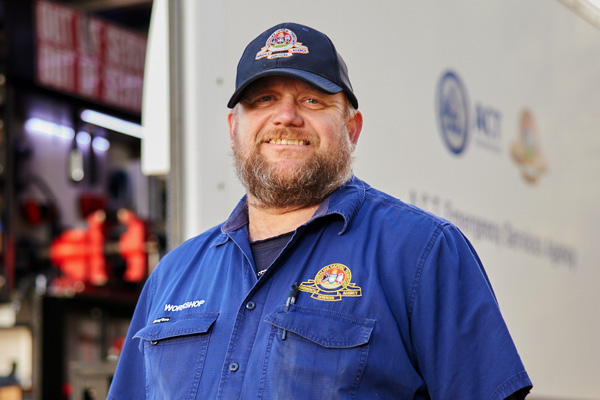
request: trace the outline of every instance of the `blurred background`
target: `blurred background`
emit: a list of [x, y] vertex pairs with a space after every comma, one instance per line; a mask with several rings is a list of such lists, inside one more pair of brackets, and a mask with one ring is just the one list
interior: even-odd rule
[[1, 209], [0, 314], [0, 398], [65, 399], [103, 398], [126, 332], [136, 299], [149, 270], [165, 247], [165, 178], [143, 176], [140, 166], [140, 125], [143, 75], [152, 1], [50, 1], [0, 1], [0, 205]]
[[470, 238], [486, 267], [505, 318], [534, 385], [530, 399], [600, 400], [600, 264], [595, 253], [600, 235], [600, 13], [597, 1], [575, 0], [406, 1], [402, 0], [307, 0], [297, 4], [277, 4], [263, 0], [244, 2], [232, 0], [0, 0], [0, 399], [105, 399], [139, 292], [158, 261], [172, 247], [225, 220], [243, 193], [232, 169], [225, 105], [234, 88], [236, 63], [247, 43], [267, 28], [283, 21], [300, 22], [328, 33], [345, 60], [366, 122], [356, 152], [355, 173], [373, 186], [452, 221]]

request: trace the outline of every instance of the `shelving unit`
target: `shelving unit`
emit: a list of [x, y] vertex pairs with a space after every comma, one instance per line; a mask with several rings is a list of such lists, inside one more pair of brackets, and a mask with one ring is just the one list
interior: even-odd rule
[[[90, 14], [73, 5], [74, 1], [0, 0], [0, 304], [15, 308], [15, 323], [0, 323], [0, 342], [6, 336], [28, 348], [17, 352], [26, 353], [29, 363], [17, 360], [24, 399], [41, 400], [89, 399], [104, 398], [144, 279], [126, 279], [125, 274], [130, 265], [120, 247], [120, 239], [130, 228], [117, 218], [120, 210], [127, 209], [143, 222], [145, 238], [144, 247], [160, 255], [164, 248], [164, 193], [166, 184], [162, 177], [144, 177], [139, 169], [141, 139], [85, 122], [81, 114], [82, 110], [92, 110], [130, 122], [140, 123], [140, 93], [115, 90], [109, 95], [103, 84], [115, 77], [117, 84], [130, 78], [141, 80], [139, 60], [143, 60], [144, 34]], [[90, 232], [87, 216], [97, 210], [105, 211], [106, 219], [102, 227], [101, 258], [105, 264], [106, 282], [77, 281], [52, 256], [52, 250], [63, 233], [81, 231]], [[136, 43], [138, 63], [124, 65], [120, 45], [127, 46]], [[62, 137], [31, 127], [32, 121], [47, 123], [53, 130], [70, 128], [71, 136]], [[99, 137], [109, 142], [111, 148], [100, 150], [93, 146], [92, 140]], [[73, 153], [78, 153], [82, 175], [74, 175]], [[57, 31], [41, 33], [40, 18]], [[76, 77], [96, 84], [85, 91]], [[0, 368], [11, 363], [11, 356], [0, 356]], [[49, 54], [53, 61], [70, 59], [64, 65], [44, 62]], [[77, 133], [88, 132], [88, 142], [79, 139]], [[84, 257], [82, 268], [92, 268], [89, 259]], [[72, 61], [83, 67], [74, 71]], [[49, 66], [61, 65], [58, 69], [43, 69]], [[92, 26], [101, 27], [97, 32], [90, 31]], [[78, 35], [87, 36], [87, 44]]]

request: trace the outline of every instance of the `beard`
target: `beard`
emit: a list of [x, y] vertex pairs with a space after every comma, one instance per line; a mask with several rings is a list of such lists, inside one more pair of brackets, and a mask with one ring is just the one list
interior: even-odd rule
[[[324, 152], [317, 149], [308, 160], [298, 161], [298, 166], [294, 170], [282, 169], [268, 162], [258, 149], [262, 141], [258, 141], [251, 150], [250, 155], [246, 156], [242, 144], [238, 142], [236, 133], [233, 149], [236, 173], [249, 194], [255, 198], [259, 204], [252, 204], [262, 208], [272, 207], [285, 208], [313, 206], [319, 204], [336, 189], [352, 178], [352, 159], [353, 147], [348, 137], [343, 134], [338, 142], [333, 146], [331, 151]], [[310, 143], [318, 146], [318, 139]]]

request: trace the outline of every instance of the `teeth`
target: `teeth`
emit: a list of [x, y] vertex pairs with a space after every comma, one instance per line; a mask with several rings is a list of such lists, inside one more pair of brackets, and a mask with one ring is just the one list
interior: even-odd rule
[[279, 139], [272, 139], [267, 142], [267, 143], [272, 144], [291, 145], [306, 145], [306, 142], [303, 140], [282, 139], [281, 139], [277, 138]]

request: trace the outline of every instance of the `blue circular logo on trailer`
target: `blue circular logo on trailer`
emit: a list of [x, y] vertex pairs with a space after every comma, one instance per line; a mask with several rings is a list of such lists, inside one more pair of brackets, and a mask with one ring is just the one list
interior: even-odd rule
[[456, 155], [461, 154], [465, 149], [468, 143], [469, 133], [469, 105], [467, 93], [461, 80], [455, 72], [451, 71], [446, 71], [439, 81], [436, 96], [437, 114], [440, 131], [445, 144], [450, 151]]

